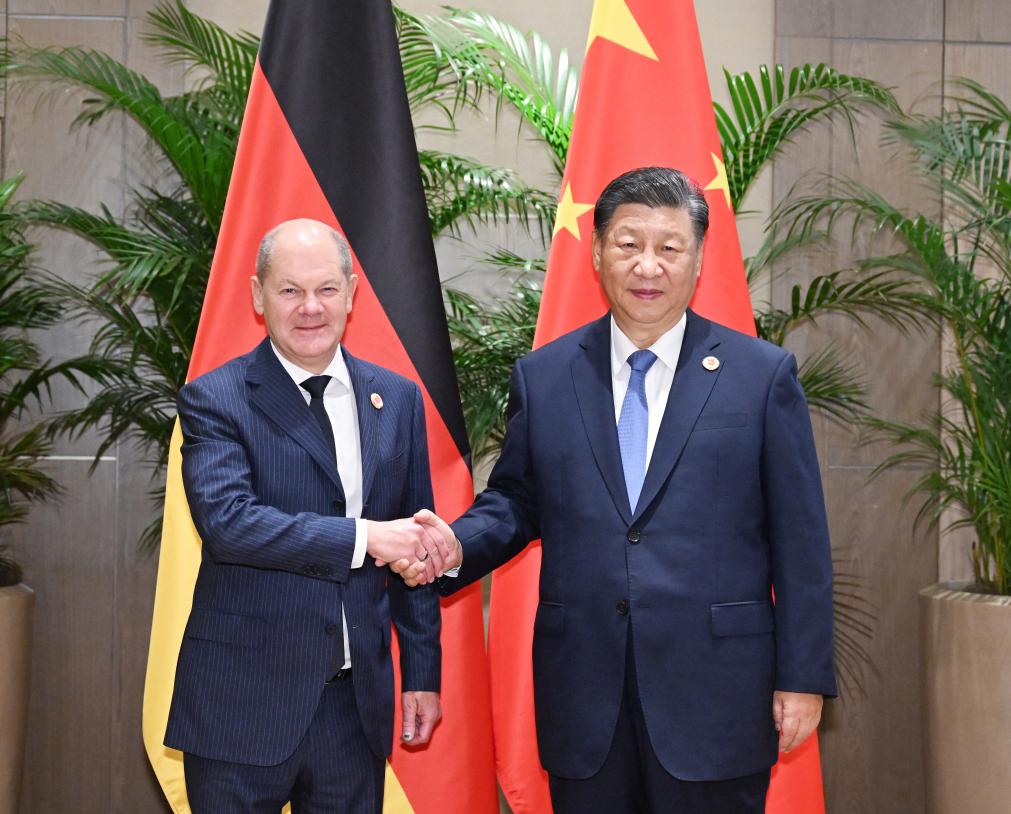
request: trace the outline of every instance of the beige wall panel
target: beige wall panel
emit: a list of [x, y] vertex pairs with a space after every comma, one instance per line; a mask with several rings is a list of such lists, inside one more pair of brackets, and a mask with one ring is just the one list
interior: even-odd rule
[[110, 785], [113, 811], [124, 814], [169, 812], [167, 804], [147, 759], [142, 740], [142, 702], [158, 556], [157, 552], [143, 552], [138, 549], [137, 540], [154, 513], [148, 493], [156, 484], [151, 478], [151, 467], [140, 460], [138, 451], [119, 445], [118, 456], [117, 514], [120, 519], [117, 531], [116, 556], [116, 615], [113, 632], [119, 657], [113, 679], [115, 688], [111, 746], [112, 759]]
[[51, 472], [67, 489], [59, 505], [32, 512], [28, 523], [15, 531], [15, 544], [26, 569], [25, 579], [37, 592], [28, 739], [22, 812], [109, 812], [110, 739], [113, 711], [115, 644], [111, 634], [115, 617], [116, 530], [115, 517], [116, 470], [113, 464], [103, 464], [89, 477], [87, 461], [54, 461]]
[[[1008, 6], [998, 0], [945, 0], [945, 35], [949, 40], [986, 42], [1011, 44], [1011, 17], [1008, 13]], [[954, 76], [958, 73], [948, 71]]]
[[[775, 24], [776, 34], [780, 37], [826, 37], [832, 35], [832, 11], [835, 4], [830, 0], [776, 0], [775, 11]], [[777, 45], [777, 54], [780, 53]]]
[[[937, 367], [940, 352], [935, 332], [905, 334], [876, 320], [869, 334], [847, 319], [824, 320], [828, 334], [845, 348], [869, 382], [869, 402], [877, 415], [901, 421], [916, 421], [924, 411], [936, 405], [936, 392], [930, 383], [930, 376]], [[855, 144], [845, 137], [836, 140], [833, 156], [833, 174], [862, 182], [901, 207], [917, 209], [936, 216], [940, 209], [936, 195], [919, 180], [911, 162], [881, 141], [885, 131], [881, 116], [866, 117], [858, 130]], [[836, 40], [833, 49], [833, 65], [843, 71], [867, 76], [897, 86], [896, 94], [904, 108], [919, 100], [920, 110], [939, 109], [940, 99], [927, 94], [942, 67], [941, 44], [931, 43]], [[891, 448], [883, 444], [862, 445], [850, 429], [829, 425], [827, 449], [831, 465], [877, 465]], [[846, 227], [837, 230], [834, 261], [839, 269], [870, 253], [888, 253], [899, 245], [886, 235], [870, 239], [864, 231], [852, 243]]]
[[870, 40], [881, 39], [908, 40], [939, 40], [943, 37], [944, 0], [848, 0], [832, 3], [833, 27], [832, 36], [863, 38]]
[[843, 544], [842, 554], [851, 560], [846, 569], [865, 578], [865, 592], [876, 607], [876, 633], [868, 648], [877, 673], [865, 676], [866, 697], [849, 697], [829, 703], [822, 732], [823, 770], [829, 811], [844, 814], [912, 814], [923, 810], [923, 781], [920, 761], [919, 682], [920, 659], [918, 633], [917, 589], [936, 580], [936, 564], [931, 537], [911, 533], [913, 509], [893, 498], [908, 489], [917, 473], [908, 471], [894, 471], [869, 484], [866, 470], [830, 467], [825, 483], [833, 541]]
[[[1007, 104], [1011, 105], [1011, 34], [1006, 38], [1010, 41], [1002, 45], [978, 45], [958, 43], [946, 45], [945, 68], [948, 79], [962, 77], [978, 81], [989, 90], [1004, 99]], [[949, 83], [946, 89], [947, 95], [961, 95], [965, 92]], [[1011, 21], [1011, 14], [1004, 14], [1005, 18]]]
[[124, 17], [127, 12], [128, 0], [8, 0], [9, 11], [12, 15], [19, 14], [41, 15], [67, 17], [83, 16], [106, 17]]
[[[21, 83], [9, 88], [5, 157], [8, 172], [23, 170], [28, 176], [20, 191], [20, 197], [54, 198], [72, 204], [94, 208], [102, 201], [115, 212], [121, 210], [123, 197], [121, 169], [123, 136], [123, 118], [112, 114], [95, 126], [69, 133], [71, 122], [79, 112], [84, 93], [48, 87], [40, 94], [40, 86]], [[118, 59], [124, 58], [124, 25], [122, 20], [78, 20], [11, 17], [9, 23], [12, 36], [22, 36], [29, 45], [86, 45], [106, 52]]]

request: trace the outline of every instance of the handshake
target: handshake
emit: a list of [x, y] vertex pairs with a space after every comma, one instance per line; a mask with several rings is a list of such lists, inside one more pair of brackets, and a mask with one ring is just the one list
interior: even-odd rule
[[410, 518], [388, 521], [367, 521], [367, 553], [375, 559], [376, 566], [380, 567], [388, 564], [393, 572], [399, 574], [410, 587], [431, 583], [447, 571], [459, 566], [462, 561], [462, 550], [459, 542], [449, 525], [429, 510], [423, 509]]

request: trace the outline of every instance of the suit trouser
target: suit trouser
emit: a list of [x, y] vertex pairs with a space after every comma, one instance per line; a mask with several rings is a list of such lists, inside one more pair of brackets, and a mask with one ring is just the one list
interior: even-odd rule
[[278, 814], [286, 802], [291, 801], [293, 814], [380, 814], [382, 807], [385, 760], [374, 755], [365, 738], [355, 702], [352, 679], [327, 684], [306, 735], [293, 754], [276, 766], [257, 766], [212, 760], [187, 753], [183, 756], [188, 799], [193, 814]]
[[763, 814], [770, 777], [770, 770], [743, 777], [717, 781], [683, 781], [669, 774], [660, 763], [654, 751], [647, 731], [637, 686], [630, 626], [628, 636], [623, 697], [611, 746], [602, 768], [590, 778], [578, 781], [549, 775], [551, 798], [555, 814]]

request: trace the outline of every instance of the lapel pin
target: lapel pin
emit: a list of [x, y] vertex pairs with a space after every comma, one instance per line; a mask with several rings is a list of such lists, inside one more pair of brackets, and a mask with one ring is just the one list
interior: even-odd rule
[[720, 366], [720, 360], [714, 356], [707, 356], [702, 361], [702, 366], [709, 371], [716, 371]]
[[372, 393], [370, 398], [373, 406], [378, 410], [383, 408], [383, 400], [381, 396], [377, 393]]

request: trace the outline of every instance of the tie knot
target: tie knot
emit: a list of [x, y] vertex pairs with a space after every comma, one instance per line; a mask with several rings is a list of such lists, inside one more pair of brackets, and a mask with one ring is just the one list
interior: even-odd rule
[[320, 375], [311, 377], [301, 382], [300, 386], [308, 392], [313, 399], [321, 399], [326, 388], [332, 377], [328, 375]]
[[657, 356], [650, 350], [646, 349], [636, 351], [629, 356], [627, 361], [632, 371], [645, 374], [657, 359]]

